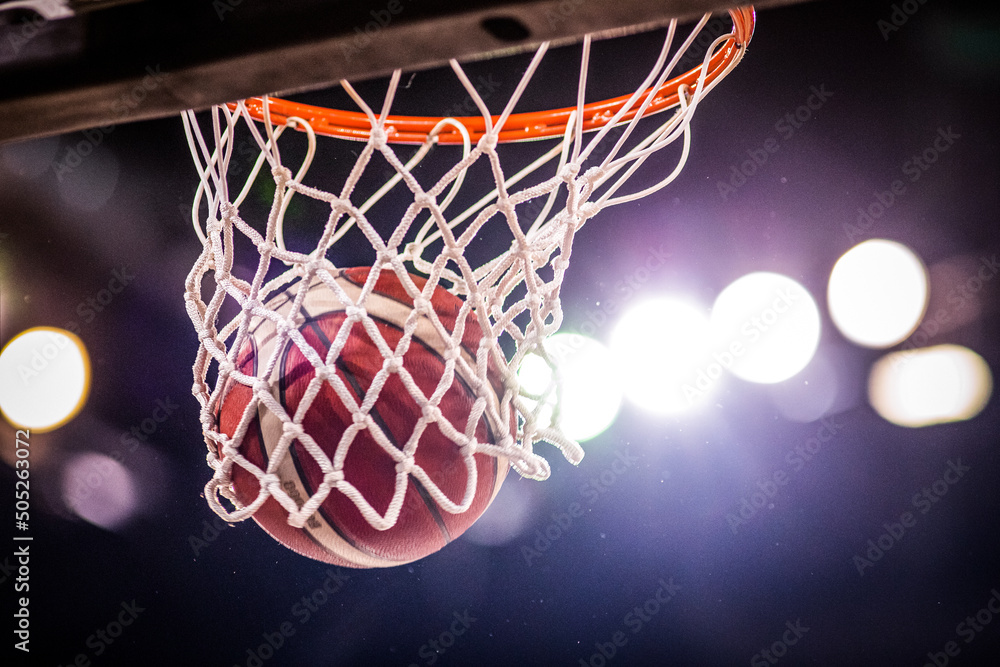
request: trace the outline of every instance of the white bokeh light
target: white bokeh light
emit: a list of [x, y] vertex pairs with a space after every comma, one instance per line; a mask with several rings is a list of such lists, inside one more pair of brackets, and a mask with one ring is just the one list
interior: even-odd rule
[[611, 349], [620, 365], [627, 397], [641, 408], [660, 414], [678, 413], [701, 403], [712, 392], [717, 376], [699, 383], [699, 372], [703, 375], [710, 364], [708, 332], [708, 320], [704, 310], [675, 298], [665, 298], [640, 304], [625, 313], [616, 326], [611, 339]]
[[883, 357], [873, 366], [869, 379], [869, 399], [872, 406], [884, 419], [900, 426], [917, 427], [971, 419], [986, 406], [992, 391], [992, 377], [989, 367], [982, 357], [965, 347], [948, 344], [908, 351], [894, 352]]
[[770, 384], [781, 382], [795, 375], [808, 365], [815, 353], [819, 342], [821, 327], [819, 311], [814, 299], [802, 285], [787, 276], [768, 272], [757, 272], [742, 276], [724, 289], [714, 303], [711, 318], [712, 345], [714, 358], [739, 378], [755, 383]]
[[82, 518], [95, 525], [111, 530], [121, 527], [134, 515], [138, 505], [138, 493], [131, 472], [112, 457], [97, 453], [87, 453], [75, 456], [67, 462], [62, 475], [62, 497], [67, 507]]
[[[577, 334], [555, 334], [545, 341], [546, 349], [559, 368], [563, 390], [560, 422], [565, 435], [578, 441], [591, 439], [607, 429], [616, 417], [622, 401], [622, 383], [610, 351], [597, 341]], [[520, 366], [518, 373], [520, 382], [526, 391], [540, 395], [548, 388], [551, 378], [551, 370], [540, 356], [529, 355]], [[550, 423], [552, 412], [549, 401], [541, 413], [543, 427]]]
[[9, 342], [0, 354], [0, 411], [8, 421], [15, 425], [40, 431], [52, 430], [72, 419], [82, 407], [89, 392], [90, 378], [89, 357], [81, 340], [69, 332], [51, 327], [39, 327], [24, 331]]
[[483, 514], [463, 535], [463, 539], [482, 546], [496, 547], [509, 543], [527, 531], [534, 518], [533, 513], [539, 504], [536, 487], [520, 483], [515, 475], [509, 474], [493, 501]]
[[846, 338], [857, 344], [873, 348], [889, 347], [902, 341], [918, 326], [927, 304], [929, 284], [926, 270], [919, 258], [907, 247], [899, 243], [881, 239], [873, 239], [861, 243], [848, 250], [836, 263], [832, 270], [828, 287], [828, 304], [833, 321]]

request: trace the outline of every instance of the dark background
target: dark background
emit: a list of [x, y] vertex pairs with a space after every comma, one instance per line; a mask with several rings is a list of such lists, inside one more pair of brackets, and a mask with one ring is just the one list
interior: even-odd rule
[[[523, 534], [503, 546], [485, 547], [464, 538], [420, 562], [384, 571], [348, 571], [339, 589], [302, 624], [301, 599], [321, 589], [330, 568], [282, 548], [251, 522], [206, 533], [215, 518], [201, 495], [209, 475], [189, 370], [198, 344], [182, 302], [183, 280], [200, 248], [184, 214], [197, 183], [179, 118], [117, 126], [69, 178], [58, 181], [55, 166], [82, 137], [79, 133], [0, 147], [0, 265], [3, 342], [28, 326], [79, 324], [93, 362], [93, 389], [83, 414], [62, 429], [32, 438], [31, 655], [15, 664], [69, 665], [82, 653], [95, 664], [255, 665], [249, 655], [287, 621], [294, 629], [266, 665], [602, 665], [595, 652], [621, 630], [628, 638], [607, 664], [745, 665], [797, 622], [809, 629], [779, 662], [787, 665], [921, 665], [953, 639], [961, 650], [948, 664], [991, 665], [1000, 654], [1000, 617], [968, 643], [956, 635], [956, 625], [982, 608], [1000, 585], [998, 403], [995, 399], [972, 421], [920, 429], [897, 428], [878, 417], [864, 400], [864, 379], [877, 354], [842, 340], [825, 313], [826, 280], [835, 260], [853, 244], [842, 227], [899, 175], [902, 163], [931, 144], [939, 128], [951, 128], [959, 138], [870, 232], [911, 246], [928, 265], [961, 256], [975, 263], [1000, 251], [996, 112], [1000, 61], [997, 14], [928, 1], [886, 38], [877, 25], [894, 11], [889, 3], [819, 2], [763, 11], [746, 60], [699, 108], [690, 162], [676, 183], [646, 200], [607, 211], [580, 231], [563, 295], [567, 330], [576, 330], [599, 301], [623, 297], [615, 288], [661, 242], [674, 254], [642, 287], [643, 296], [680, 289], [709, 303], [725, 285], [750, 270], [772, 270], [792, 276], [811, 291], [825, 314], [820, 353], [835, 365], [841, 380], [835, 437], [734, 536], [725, 518], [775, 470], [788, 470], [784, 455], [816, 434], [820, 424], [787, 422], [774, 408], [765, 388], [729, 380], [713, 410], [674, 418], [654, 418], [626, 405], [609, 431], [584, 445], [588, 456], [574, 469], [552, 448], [540, 444], [554, 471], [546, 483], [510, 477], [492, 513], [529, 512]], [[75, 517], [60, 498], [60, 477], [70, 455], [86, 451], [121, 454], [141, 486], [141, 508], [131, 522], [111, 532]], [[851, 561], [928, 486], [959, 458], [970, 471], [862, 577]], [[746, 183], [723, 201], [717, 183], [775, 132], [775, 121], [805, 102], [814, 85], [834, 94]], [[996, 283], [979, 292], [977, 317], [934, 340], [967, 345], [1000, 369]], [[112, 271], [125, 266], [136, 279], [89, 323], [81, 320], [76, 306], [106, 286]], [[151, 415], [159, 399], [179, 406], [141, 448], [122, 452], [121, 435]], [[577, 501], [585, 513], [529, 565], [522, 551]], [[680, 587], [673, 598], [638, 629], [625, 615], [655, 595], [662, 579]], [[89, 640], [132, 602], [143, 611], [112, 645]], [[476, 621], [432, 662], [426, 647], [465, 613]], [[609, 47], [611, 65], [628, 71], [646, 41], [641, 37]], [[12, 624], [12, 547], [0, 547], [5, 622]], [[591, 503], [587, 488], [603, 474], [614, 482]], [[609, 477], [613, 461], [626, 452], [639, 463]], [[651, 184], [662, 171], [651, 160], [635, 181]], [[495, 62], [498, 80], [513, 81], [515, 64]], [[2, 425], [3, 449], [13, 448], [13, 429]], [[14, 485], [9, 464], [1, 472], [5, 491]], [[606, 343], [611, 323], [594, 334]]]

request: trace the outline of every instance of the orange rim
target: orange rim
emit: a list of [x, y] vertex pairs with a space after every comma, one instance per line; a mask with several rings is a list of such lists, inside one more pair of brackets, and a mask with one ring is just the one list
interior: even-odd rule
[[[339, 110], [297, 103], [278, 98], [268, 98], [272, 123], [284, 125], [290, 116], [305, 119], [317, 134], [345, 139], [368, 141], [371, 126], [367, 116], [360, 112]], [[497, 138], [501, 142], [515, 142], [563, 135], [571, 113], [577, 109], [573, 107], [511, 114]], [[755, 13], [751, 6], [729, 11], [734, 25], [733, 36], [710, 58], [705, 84], [709, 85], [729, 68], [752, 37], [755, 24]], [[443, 120], [443, 116], [408, 116], [388, 115], [385, 124], [388, 142], [404, 144], [422, 144], [436, 125]], [[679, 104], [678, 91], [680, 86], [695, 87], [701, 70], [701, 65], [661, 85], [644, 115], [648, 116]], [[603, 126], [630, 98], [631, 94], [584, 105], [583, 131], [595, 130]], [[486, 132], [483, 116], [465, 116], [455, 118], [468, 129], [473, 144]], [[262, 97], [253, 97], [245, 101], [250, 116], [261, 123], [264, 119]], [[446, 128], [436, 136], [439, 144], [462, 144], [461, 133]], [[629, 122], [638, 110], [631, 109], [622, 116], [621, 122]], [[229, 107], [235, 111], [236, 105], [230, 102]], [[492, 116], [495, 123], [500, 116]]]

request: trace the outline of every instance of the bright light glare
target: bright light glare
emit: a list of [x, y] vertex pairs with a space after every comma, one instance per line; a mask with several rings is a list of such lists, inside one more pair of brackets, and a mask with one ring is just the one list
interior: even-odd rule
[[711, 326], [715, 360], [740, 378], [754, 383], [771, 384], [781, 382], [795, 375], [808, 365], [817, 349], [821, 328], [819, 311], [813, 298], [804, 287], [787, 276], [768, 272], [756, 272], [741, 277], [725, 288], [718, 296], [712, 309]]
[[975, 416], [987, 405], [992, 389], [992, 376], [988, 366], [982, 357], [965, 347], [950, 344], [888, 354], [879, 360], [872, 369], [869, 379], [869, 399], [873, 408], [886, 420], [901, 426], [918, 427], [970, 419]]
[[89, 392], [90, 378], [89, 357], [81, 340], [70, 332], [50, 327], [39, 327], [24, 331], [9, 342], [0, 354], [0, 410], [8, 421], [17, 426], [42, 431], [52, 430], [71, 420], [82, 407]]
[[[610, 351], [597, 341], [577, 334], [555, 334], [545, 341], [546, 350], [558, 366], [562, 382], [562, 398], [560, 422], [564, 434], [578, 441], [591, 439], [607, 429], [616, 417], [622, 401], [622, 384]], [[529, 355], [520, 366], [518, 373], [520, 382], [526, 391], [540, 395], [546, 391], [552, 378], [551, 370], [542, 358], [536, 355]], [[551, 422], [554, 395], [543, 409], [541, 416], [543, 427]]]
[[874, 239], [860, 243], [846, 252], [836, 263], [831, 273], [828, 288], [828, 301], [832, 319], [843, 335], [856, 344], [874, 348], [890, 347], [905, 339], [919, 324], [927, 304], [929, 284], [926, 270], [919, 258], [906, 246], [892, 241]]
[[708, 355], [708, 320], [703, 310], [678, 299], [668, 298], [640, 304], [623, 315], [612, 334], [611, 347], [621, 367], [627, 397], [641, 408], [660, 414], [681, 412], [704, 400], [714, 387], [717, 376], [699, 383], [699, 370], [703, 376], [711, 361]]

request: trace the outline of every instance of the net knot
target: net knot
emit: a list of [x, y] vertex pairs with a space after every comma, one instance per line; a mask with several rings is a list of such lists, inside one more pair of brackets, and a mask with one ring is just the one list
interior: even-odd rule
[[292, 437], [290, 439], [298, 439], [304, 434], [304, 430], [300, 423], [288, 422], [284, 422], [282, 427], [283, 435]]
[[430, 301], [421, 295], [414, 299], [414, 310], [421, 312], [425, 312], [431, 310], [431, 305]]
[[567, 163], [562, 168], [559, 175], [562, 180], [569, 183], [576, 179], [580, 169], [580, 165], [575, 163]]
[[292, 180], [292, 174], [290, 169], [282, 165], [276, 165], [272, 170], [272, 174], [278, 187], [283, 187], [287, 181]]
[[278, 475], [271, 473], [265, 473], [260, 479], [260, 483], [262, 488], [270, 492], [273, 488], [281, 486], [281, 481]]
[[338, 484], [346, 478], [342, 469], [338, 469], [326, 473], [324, 477], [324, 482], [332, 488], [336, 488]]
[[356, 305], [350, 305], [345, 308], [345, 313], [350, 320], [355, 321], [361, 320], [365, 317], [366, 313], [365, 309], [363, 307]]
[[395, 469], [397, 473], [409, 474], [414, 467], [415, 461], [412, 456], [407, 456], [401, 461], [396, 464]]
[[477, 143], [477, 147], [485, 151], [491, 152], [495, 150], [498, 142], [498, 135], [491, 133], [487, 134], [484, 134]]
[[380, 126], [375, 126], [370, 131], [370, 141], [376, 149], [380, 149], [386, 145], [388, 136], [384, 128]]
[[220, 362], [219, 368], [219, 372], [220, 376], [227, 377], [232, 374], [235, 370], [235, 364], [227, 359], [224, 361]]
[[422, 416], [429, 422], [436, 422], [440, 420], [442, 412], [438, 406], [432, 404], [428, 404], [422, 407]]
[[383, 363], [383, 369], [388, 373], [398, 373], [403, 366], [403, 361], [402, 357], [393, 356], [385, 359]]
[[324, 365], [316, 369], [315, 376], [317, 378], [322, 382], [330, 383], [336, 375], [336, 370], [326, 365]]
[[353, 412], [352, 418], [353, 424], [357, 425], [360, 428], [367, 428], [367, 414], [363, 412]]
[[578, 208], [578, 212], [580, 221], [588, 219], [594, 216], [600, 211], [600, 207], [594, 202], [587, 201]]
[[302, 266], [306, 275], [314, 275], [324, 266], [324, 260], [321, 258], [313, 257]]
[[[210, 236], [221, 233], [223, 226], [221, 219], [213, 218], [206, 222], [206, 232], [208, 236]], [[222, 204], [223, 208], [227, 206], [231, 206], [229, 203]]]

